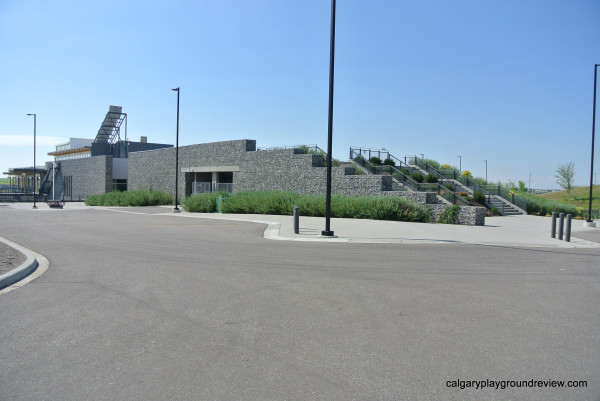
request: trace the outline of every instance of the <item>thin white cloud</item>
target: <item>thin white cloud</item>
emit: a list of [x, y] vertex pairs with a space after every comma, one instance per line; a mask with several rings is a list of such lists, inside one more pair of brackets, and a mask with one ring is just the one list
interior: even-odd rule
[[[0, 146], [14, 146], [18, 147], [23, 146], [33, 146], [33, 135], [0, 135]], [[59, 137], [41, 136], [38, 135], [36, 138], [36, 145], [41, 146], [55, 146], [59, 144], [68, 142], [68, 138]]]

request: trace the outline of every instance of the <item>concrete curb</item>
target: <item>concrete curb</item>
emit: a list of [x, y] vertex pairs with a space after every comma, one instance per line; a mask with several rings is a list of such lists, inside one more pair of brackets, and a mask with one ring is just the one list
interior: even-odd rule
[[9, 246], [21, 252], [26, 256], [26, 260], [18, 267], [4, 274], [0, 275], [0, 290], [4, 290], [5, 288], [9, 287], [22, 280], [34, 272], [38, 268], [39, 264], [33, 252], [19, 245], [0, 237], [0, 241]]

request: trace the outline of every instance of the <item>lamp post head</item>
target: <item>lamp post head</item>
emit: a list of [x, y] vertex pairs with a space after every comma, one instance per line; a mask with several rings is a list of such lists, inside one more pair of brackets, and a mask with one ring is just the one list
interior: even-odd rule
[[180, 88], [178, 87], [173, 89], [172, 90], [172, 91], [176, 91], [179, 92]]
[[34, 113], [29, 113], [26, 115], [31, 116], [36, 116], [36, 114]]

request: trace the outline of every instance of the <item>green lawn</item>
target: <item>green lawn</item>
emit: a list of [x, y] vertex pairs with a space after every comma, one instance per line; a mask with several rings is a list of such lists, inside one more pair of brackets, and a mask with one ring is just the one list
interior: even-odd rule
[[[587, 209], [589, 205], [589, 186], [585, 187], [576, 187], [571, 192], [571, 200], [568, 199], [567, 191], [554, 192], [538, 195], [539, 197], [563, 203], [570, 204], [579, 208]], [[600, 184], [592, 187], [593, 191], [592, 206], [593, 210], [600, 208]]]
[[8, 185], [9, 183], [9, 178], [0, 178], [0, 184], [3, 184]]

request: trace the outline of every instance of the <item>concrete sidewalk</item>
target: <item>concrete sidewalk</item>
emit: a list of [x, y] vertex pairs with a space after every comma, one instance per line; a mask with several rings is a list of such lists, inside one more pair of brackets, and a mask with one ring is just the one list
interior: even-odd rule
[[596, 230], [600, 233], [600, 229], [583, 227], [583, 220], [573, 220], [571, 242], [561, 241], [550, 237], [551, 219], [537, 216], [487, 217], [485, 226], [470, 226], [427, 223], [416, 223], [354, 219], [331, 218], [331, 228], [335, 234], [334, 238], [320, 236], [325, 226], [325, 219], [321, 217], [300, 217], [300, 226], [299, 235], [293, 232], [293, 216], [222, 214], [188, 213], [182, 212], [179, 216], [183, 217], [220, 219], [255, 222], [269, 225], [265, 232], [265, 238], [279, 240], [334, 242], [417, 244], [473, 244], [507, 246], [578, 248], [600, 248], [600, 243], [574, 238], [577, 232]]
[[321, 232], [325, 226], [325, 219], [321, 217], [300, 217], [300, 234], [293, 233], [293, 216], [230, 214], [204, 213], [187, 213], [182, 209], [180, 214], [172, 213], [173, 206], [147, 207], [89, 207], [82, 203], [66, 203], [64, 210], [51, 210], [45, 203], [38, 203], [38, 210], [33, 210], [30, 203], [17, 203], [6, 206], [9, 208], [29, 210], [33, 213], [52, 211], [58, 213], [87, 209], [101, 209], [116, 212], [147, 214], [158, 216], [173, 216], [179, 218], [195, 218], [243, 221], [268, 224], [263, 237], [276, 240], [362, 243], [417, 244], [473, 244], [503, 246], [543, 247], [562, 248], [600, 248], [600, 243], [576, 238], [577, 233], [584, 232], [600, 233], [600, 228], [588, 228], [583, 226], [583, 220], [572, 220], [571, 242], [550, 238], [551, 219], [547, 217], [527, 216], [486, 217], [485, 226], [469, 226], [428, 223], [414, 223], [357, 219], [331, 219], [331, 227], [336, 237], [322, 237]]

